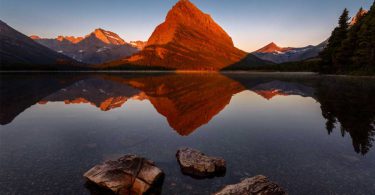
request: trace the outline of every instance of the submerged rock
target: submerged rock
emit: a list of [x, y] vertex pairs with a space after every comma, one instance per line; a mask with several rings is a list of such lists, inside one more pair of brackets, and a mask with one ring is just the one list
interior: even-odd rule
[[95, 184], [104, 190], [111, 191], [115, 194], [119, 195], [140, 194], [156, 194], [152, 192], [157, 192], [161, 186], [163, 181], [164, 175], [163, 171], [157, 167], [153, 162], [144, 158], [133, 155], [127, 155], [115, 161], [108, 161], [100, 165], [97, 165], [85, 173], [84, 176], [91, 184]]
[[262, 175], [261, 175], [256, 176], [251, 178], [248, 178], [237, 184], [229, 185], [223, 188], [221, 191], [214, 193], [214, 195], [286, 195], [287, 193], [280, 187], [275, 183], [272, 182], [268, 180], [268, 178]]
[[225, 174], [226, 168], [226, 163], [224, 159], [217, 157], [211, 157], [207, 156], [201, 152], [190, 148], [184, 148], [179, 150], [178, 149], [176, 156], [181, 168], [182, 172], [185, 174], [195, 177], [201, 178], [208, 177], [221, 176]]

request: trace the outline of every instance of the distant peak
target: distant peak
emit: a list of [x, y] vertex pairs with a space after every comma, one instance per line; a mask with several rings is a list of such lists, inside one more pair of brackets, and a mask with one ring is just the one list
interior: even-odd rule
[[273, 42], [270, 43], [262, 48], [256, 51], [256, 52], [263, 53], [269, 53], [279, 51], [283, 50], [282, 49], [282, 48], [278, 46], [278, 45]]
[[30, 38], [34, 40], [40, 40], [42, 38], [36, 35], [31, 35]]
[[277, 43], [272, 42], [270, 43], [265, 47], [281, 48], [276, 44]]
[[98, 28], [94, 30], [94, 33], [103, 33], [107, 30], [105, 30], [101, 28]]
[[68, 41], [75, 44], [83, 40], [83, 37], [66, 36], [65, 36], [59, 36], [55, 39], [61, 42], [64, 41]]
[[119, 45], [123, 45], [127, 43], [118, 35], [117, 34], [110, 31], [105, 30], [101, 28], [97, 28], [89, 35], [86, 37], [94, 36], [98, 39], [107, 44]]
[[264, 47], [254, 52], [259, 53], [268, 53], [281, 52], [285, 52], [290, 50], [294, 48], [287, 47], [283, 48], [284, 47], [279, 47], [276, 43], [272, 42], [270, 43]]

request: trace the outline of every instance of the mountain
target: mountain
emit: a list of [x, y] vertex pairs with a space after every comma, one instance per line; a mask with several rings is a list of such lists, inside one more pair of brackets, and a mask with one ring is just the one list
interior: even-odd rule
[[275, 44], [276, 43], [271, 43], [264, 47], [252, 53], [254, 55], [263, 60], [270, 61], [276, 63], [294, 62], [299, 61], [308, 60], [306, 59], [317, 57], [327, 44], [327, 41], [325, 41], [320, 44], [316, 46], [308, 46], [299, 48], [287, 47], [280, 47]]
[[246, 56], [246, 53], [234, 47], [232, 39], [209, 15], [204, 13], [188, 0], [180, 0], [169, 12], [166, 17], [165, 22], [159, 25], [152, 34], [145, 47], [142, 51], [128, 58], [102, 65], [103, 68], [114, 67], [124, 67], [127, 65], [150, 68], [157, 67], [162, 67], [167, 69], [186, 70], [219, 70], [232, 64], [239, 61]]
[[[328, 39], [316, 46], [308, 46], [299, 48], [287, 47], [280, 47], [273, 42], [262, 48], [252, 53], [254, 55], [263, 60], [269, 61], [280, 64], [278, 63], [294, 62], [303, 61], [312, 58], [318, 57], [320, 52], [326, 47], [328, 43]], [[352, 26], [358, 22], [358, 18], [363, 17], [369, 11], [365, 10], [360, 10], [352, 19], [349, 26]]]
[[139, 48], [137, 49], [141, 50], [146, 46], [147, 42], [143, 41], [130, 41], [130, 44], [134, 47]]
[[284, 48], [280, 47], [273, 42], [260, 49], [255, 52], [260, 53], [271, 53], [286, 52], [293, 49], [294, 48], [288, 48], [290, 47]]
[[83, 37], [63, 36], [59, 36], [54, 39], [45, 39], [34, 35], [30, 37], [39, 43], [51, 49], [68, 56], [78, 61], [83, 62], [89, 64], [99, 64], [127, 57], [139, 51], [139, 49], [130, 44], [127, 43], [120, 37], [115, 33], [101, 29], [100, 28], [95, 30], [87, 36]]
[[37, 43], [30, 38], [26, 36], [9, 26], [7, 24], [0, 20], [0, 61], [1, 69], [13, 70], [17, 70], [21, 69], [25, 70], [30, 69], [48, 69], [69, 68], [72, 66], [78, 65], [78, 63], [66, 56], [58, 53], [48, 48]]

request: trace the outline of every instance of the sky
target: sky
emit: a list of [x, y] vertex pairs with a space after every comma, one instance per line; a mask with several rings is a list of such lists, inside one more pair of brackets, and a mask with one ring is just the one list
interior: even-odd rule
[[[344, 8], [348, 8], [352, 16], [362, 7], [368, 10], [374, 1], [370, 0], [189, 0], [204, 12], [210, 14], [213, 18], [232, 38], [237, 47], [248, 52], [256, 50], [272, 42], [284, 47], [300, 47], [310, 45], [316, 45], [327, 39], [336, 25], [339, 17]], [[157, 25], [163, 22], [168, 11], [179, 0], [54, 0], [34, 0], [30, 1], [20, 0], [0, 0], [0, 19], [17, 30], [27, 35], [36, 35], [46, 38], [54, 38], [59, 35], [70, 36], [85, 36], [97, 28], [101, 28], [112, 31], [120, 35], [125, 41], [147, 40]]]

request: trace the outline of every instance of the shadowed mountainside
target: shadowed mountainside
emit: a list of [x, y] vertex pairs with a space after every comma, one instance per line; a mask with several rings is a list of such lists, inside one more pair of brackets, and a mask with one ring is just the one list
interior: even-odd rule
[[12, 28], [2, 21], [0, 19], [0, 68], [3, 70], [31, 70], [36, 69], [40, 70], [47, 69], [71, 69], [78, 68], [79, 63], [64, 55], [58, 53], [48, 48], [37, 43], [30, 38], [26, 36]]

